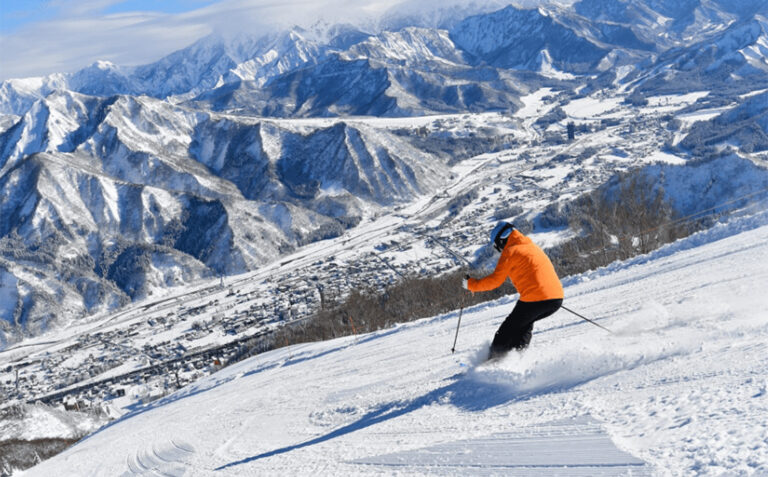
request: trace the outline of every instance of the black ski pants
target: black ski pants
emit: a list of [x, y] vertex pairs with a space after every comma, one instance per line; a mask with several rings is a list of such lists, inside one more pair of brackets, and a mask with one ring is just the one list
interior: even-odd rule
[[525, 349], [529, 344], [532, 336], [533, 323], [549, 316], [556, 312], [562, 306], [563, 299], [553, 299], [541, 301], [531, 302], [518, 301], [512, 311], [500, 326], [494, 337], [491, 347], [494, 352], [499, 352], [504, 353], [509, 351], [513, 348], [519, 350]]

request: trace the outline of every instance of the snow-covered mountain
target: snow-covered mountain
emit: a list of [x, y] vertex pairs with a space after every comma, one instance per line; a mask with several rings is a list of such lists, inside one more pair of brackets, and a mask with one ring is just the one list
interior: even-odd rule
[[[613, 2], [548, 2], [535, 8], [465, 4], [429, 15], [403, 11], [380, 20], [379, 26], [321, 24], [263, 36], [207, 37], [154, 63], [132, 68], [100, 61], [75, 73], [4, 81], [0, 86], [0, 256], [3, 340], [44, 330], [50, 322], [112, 308], [174, 285], [214, 276], [253, 270], [311, 242], [343, 234], [348, 229], [449, 187], [463, 160], [502, 150], [525, 157], [549, 158], [549, 148], [559, 146], [565, 121], [583, 121], [583, 132], [612, 128], [635, 131], [644, 147], [688, 157], [741, 146], [747, 155], [765, 150], [764, 88], [768, 88], [766, 7], [760, 2], [625, 0]], [[465, 201], [483, 200], [478, 189], [461, 189], [456, 195], [449, 223]], [[614, 157], [606, 143], [593, 143], [593, 153], [602, 167]], [[657, 115], [669, 100], [675, 103], [668, 111], [686, 116], [642, 122], [643, 114]], [[585, 191], [606, 178], [603, 170], [588, 181], [576, 180]], [[627, 163], [639, 164], [649, 156], [644, 150]], [[700, 102], [684, 105], [690, 92]], [[631, 125], [620, 124], [631, 115], [638, 115]], [[644, 98], [656, 101], [644, 110]]]
[[[557, 70], [584, 74], [608, 69], [608, 65], [599, 61], [609, 55], [625, 59], [609, 66], [618, 66], [629, 61], [639, 63], [673, 47], [691, 50], [694, 55], [701, 47], [697, 44], [737, 24], [748, 24], [738, 28], [753, 30], [755, 15], [768, 14], [768, 8], [760, 1], [738, 2], [707, 0], [689, 0], [685, 2], [638, 0], [603, 1], [582, 0], [566, 7], [554, 1], [532, 10], [498, 4], [498, 10], [490, 11], [491, 3], [462, 5], [424, 14], [403, 13], [381, 21], [378, 31], [350, 25], [318, 25], [309, 30], [299, 28], [260, 37], [241, 34], [233, 37], [209, 36], [150, 65], [127, 68], [100, 61], [73, 74], [57, 74], [42, 78], [3, 81], [0, 85], [0, 113], [21, 115], [36, 101], [56, 89], [66, 89], [90, 95], [107, 96], [118, 94], [146, 95], [158, 98], [180, 95], [185, 99], [203, 94], [214, 88], [252, 82], [251, 90], [257, 90], [272, 79], [325, 61], [332, 52], [347, 58], [381, 59], [381, 44], [395, 47], [399, 53], [387, 56], [391, 61], [407, 51], [423, 53], [425, 57], [411, 57], [410, 66], [432, 62], [434, 55], [462, 65], [465, 54], [471, 55], [471, 67], [479, 62], [496, 67], [539, 71], [553, 65]], [[441, 29], [448, 31], [455, 45], [440, 44]], [[379, 44], [355, 45], [377, 35]], [[317, 76], [327, 74], [328, 66], [315, 70]], [[430, 44], [439, 49], [435, 51], [423, 47]], [[415, 34], [421, 28], [433, 32]], [[638, 58], [637, 51], [646, 52]]]
[[60, 89], [67, 89], [68, 85], [67, 79], [67, 75], [61, 74], [57, 74], [44, 77], [5, 80], [0, 83], [0, 115], [13, 115], [17, 116], [23, 114], [38, 100], [46, 96], [55, 90]]
[[575, 73], [584, 73], [595, 70], [600, 61], [609, 51], [602, 48], [558, 22], [543, 10], [519, 10], [510, 6], [497, 12], [468, 18], [456, 26], [452, 33], [452, 37], [457, 45], [483, 62], [497, 67], [537, 71], [543, 66], [541, 62], [550, 62], [559, 70]]
[[99, 61], [72, 74], [56, 74], [43, 78], [4, 81], [0, 86], [0, 113], [19, 114], [28, 109], [35, 100], [46, 96], [58, 88], [95, 96], [108, 96], [124, 94], [145, 95], [157, 98], [164, 98], [176, 95], [194, 95], [228, 82], [240, 80], [256, 81], [262, 84], [270, 78], [308, 63], [316, 62], [323, 57], [323, 48], [315, 42], [304, 37], [300, 28], [279, 34], [256, 37], [242, 34], [232, 37], [213, 35], [204, 38], [151, 64], [135, 67], [120, 67], [109, 62]]
[[638, 90], [654, 93], [692, 91], [716, 85], [726, 94], [730, 91], [748, 92], [768, 86], [768, 23], [764, 15], [757, 15], [749, 20], [733, 24], [723, 31], [698, 43], [690, 48], [677, 48], [669, 50], [661, 55], [655, 63], [644, 71], [639, 69], [634, 72], [641, 80]]
[[689, 45], [723, 29], [740, 18], [747, 19], [759, 12], [759, 2], [742, 2], [706, 0], [618, 0], [611, 2], [600, 0], [581, 0], [573, 6], [577, 13], [593, 20], [624, 25], [632, 30], [645, 41], [658, 45], [660, 50]]
[[[444, 158], [420, 151], [399, 136], [339, 121], [300, 128], [269, 121], [242, 120], [190, 111], [148, 97], [118, 96], [102, 99], [62, 90], [38, 101], [0, 140], [4, 160], [0, 164], [0, 212], [6, 273], [19, 279], [9, 282], [8, 306], [3, 306], [3, 321], [32, 332], [60, 313], [54, 297], [67, 295], [67, 314], [97, 311], [132, 298], [147, 296], [154, 288], [171, 286], [211, 275], [239, 273], [262, 265], [299, 245], [339, 234], [362, 219], [364, 211], [409, 200], [433, 188], [448, 174]], [[60, 285], [48, 283], [44, 292], [26, 295], [40, 284], [21, 272], [33, 268]], [[68, 273], [61, 273], [61, 258], [71, 265]], [[48, 296], [48, 313], [36, 295]]]
[[369, 37], [345, 50], [334, 53], [324, 60], [284, 74], [263, 85], [255, 81], [240, 81], [226, 84], [198, 97], [190, 104], [218, 110], [228, 110], [243, 114], [284, 117], [361, 116], [415, 116], [428, 114], [515, 109], [519, 104], [520, 89], [501, 73], [491, 68], [470, 66], [465, 59], [465, 53], [457, 48], [446, 31], [417, 28], [407, 28], [397, 32], [387, 32]]

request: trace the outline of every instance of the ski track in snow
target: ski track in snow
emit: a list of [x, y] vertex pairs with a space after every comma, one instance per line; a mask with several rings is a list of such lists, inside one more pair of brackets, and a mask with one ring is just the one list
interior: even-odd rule
[[72, 475], [717, 475], [768, 475], [768, 309], [764, 302], [768, 275], [768, 221], [763, 214], [689, 237], [651, 254], [566, 280], [566, 305], [614, 331], [612, 335], [563, 311], [537, 324], [530, 349], [490, 363], [477, 364], [496, 328], [514, 304], [513, 296], [464, 310], [456, 355], [450, 353], [458, 312], [405, 324], [370, 334], [284, 348], [240, 362], [124, 417], [48, 461], [26, 472], [25, 476]]
[[173, 477], [182, 476], [186, 473], [187, 469], [184, 459], [189, 455], [194, 453], [194, 449], [191, 445], [170, 440], [166, 443], [153, 445], [146, 449], [141, 450], [134, 455], [127, 458], [126, 463], [128, 470], [121, 475], [126, 477], [131, 476], [164, 476]]

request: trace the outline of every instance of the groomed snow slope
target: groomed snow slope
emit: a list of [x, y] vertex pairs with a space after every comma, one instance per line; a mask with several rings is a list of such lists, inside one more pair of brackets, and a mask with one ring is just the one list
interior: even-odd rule
[[514, 303], [514, 296], [464, 311], [456, 355], [450, 354], [457, 318], [456, 312], [366, 335], [281, 349], [238, 363], [143, 409], [139, 409], [59, 455], [26, 472], [25, 476], [76, 475], [720, 475], [768, 475], [768, 304], [768, 212], [717, 227], [628, 262], [566, 280], [566, 305], [596, 319], [615, 333], [609, 334], [562, 311], [538, 324], [530, 349], [521, 355], [514, 353], [496, 364], [471, 365]]

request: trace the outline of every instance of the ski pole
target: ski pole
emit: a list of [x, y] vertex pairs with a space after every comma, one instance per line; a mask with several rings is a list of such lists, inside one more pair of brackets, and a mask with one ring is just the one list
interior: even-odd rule
[[564, 306], [561, 306], [561, 308], [569, 312], [590, 323], [596, 326], [601, 328], [610, 333], [613, 334], [613, 332], [607, 328], [587, 318], [580, 314]]
[[456, 326], [456, 336], [453, 337], [453, 348], [451, 348], [451, 355], [456, 351], [456, 343], [459, 339], [459, 328], [461, 328], [461, 316], [464, 312], [464, 306], [466, 303], [466, 294], [461, 294], [461, 308], [459, 308], [459, 322]]
[[455, 348], [457, 341], [459, 331], [460, 327], [463, 310], [465, 304], [464, 295], [462, 295], [460, 311], [458, 319], [458, 322], [453, 346], [451, 350], [453, 355], [454, 351], [455, 353]]

